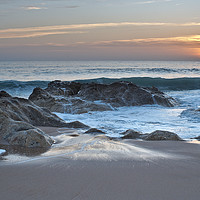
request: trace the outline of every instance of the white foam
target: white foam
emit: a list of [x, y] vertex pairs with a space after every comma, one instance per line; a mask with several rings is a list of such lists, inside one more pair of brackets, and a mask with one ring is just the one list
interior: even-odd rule
[[1, 155], [7, 151], [3, 149], [0, 149], [0, 155]]
[[77, 120], [90, 126], [90, 127], [97, 128], [101, 130], [114, 137], [119, 137], [122, 132], [128, 129], [133, 129], [137, 131], [141, 131], [143, 133], [148, 133], [152, 132], [156, 130], [162, 130], [171, 131], [176, 133], [184, 139], [188, 139], [194, 137], [199, 136], [200, 124], [190, 120], [190, 119], [182, 116], [181, 113], [189, 107], [197, 107], [197, 101], [200, 97], [200, 92], [192, 90], [185, 94], [185, 91], [171, 92], [170, 95], [176, 98], [181, 102], [180, 106], [169, 108], [164, 107], [156, 105], [141, 106], [129, 107], [122, 107], [112, 111], [97, 112], [93, 112], [81, 114], [65, 114], [55, 113], [60, 117], [68, 122]]

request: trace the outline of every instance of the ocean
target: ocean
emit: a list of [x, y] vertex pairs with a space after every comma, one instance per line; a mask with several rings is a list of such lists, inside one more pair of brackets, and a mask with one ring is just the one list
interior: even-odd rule
[[71, 81], [87, 82], [110, 83], [121, 80], [129, 81], [141, 86], [154, 86], [176, 99], [180, 104], [172, 108], [168, 108], [157, 105], [150, 105], [130, 107], [124, 107], [118, 108], [112, 111], [92, 112], [81, 114], [67, 114], [55, 113], [60, 117], [68, 122], [76, 120], [80, 121], [92, 127], [100, 129], [104, 131], [109, 135], [118, 137], [120, 133], [128, 129], [133, 129], [145, 133], [149, 133], [156, 130], [163, 130], [175, 132], [182, 138], [187, 139], [200, 135], [200, 112], [194, 111], [200, 107], [200, 62], [184, 61], [72, 61], [35, 61], [15, 62], [0, 62], [0, 90], [4, 90], [14, 96], [27, 98], [32, 92], [35, 87], [46, 88], [49, 82], [54, 80]]

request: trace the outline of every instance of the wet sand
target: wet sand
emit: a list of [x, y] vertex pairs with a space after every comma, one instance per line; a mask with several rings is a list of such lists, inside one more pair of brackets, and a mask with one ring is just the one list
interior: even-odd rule
[[76, 137], [72, 136], [79, 133], [69, 130], [61, 130], [64, 135], [60, 135], [60, 128], [57, 135], [54, 130], [52, 134], [57, 142], [49, 151], [33, 157], [26, 157], [14, 155], [8, 155], [4, 157], [8, 160], [0, 160], [0, 193], [1, 199], [8, 200], [86, 200], [189, 200], [198, 200], [200, 195], [199, 185], [200, 187], [200, 145], [186, 142], [143, 141], [130, 140], [116, 141], [110, 140], [104, 136], [81, 135]]

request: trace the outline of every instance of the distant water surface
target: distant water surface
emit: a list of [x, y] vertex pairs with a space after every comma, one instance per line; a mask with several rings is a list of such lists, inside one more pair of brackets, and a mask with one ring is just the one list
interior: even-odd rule
[[152, 77], [171, 78], [194, 77], [200, 77], [200, 62], [170, 61], [172, 62], [166, 61], [167, 62], [159, 61], [89, 61], [72, 61], [74, 62], [66, 61], [37, 61], [29, 62], [31, 61], [23, 62], [19, 61], [17, 62], [13, 62], [0, 62], [0, 81], [7, 80], [30, 81], [40, 80], [41, 81], [51, 81], [57, 79], [65, 81], [70, 81], [80, 79], [90, 79], [106, 77], [107, 78], [114, 78], [137, 77]]

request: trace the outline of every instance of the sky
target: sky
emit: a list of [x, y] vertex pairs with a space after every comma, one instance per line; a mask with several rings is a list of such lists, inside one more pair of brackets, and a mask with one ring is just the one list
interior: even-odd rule
[[99, 0], [0, 0], [0, 61], [19, 60], [57, 60], [55, 61], [64, 60], [200, 60], [200, 0]]

